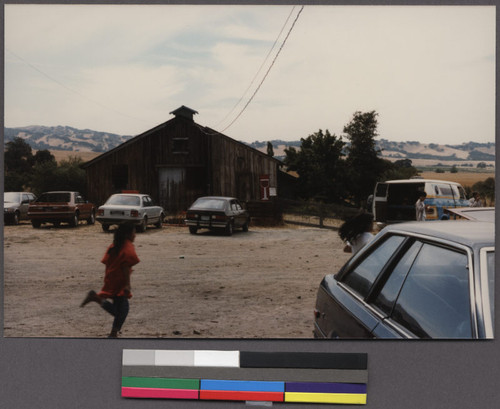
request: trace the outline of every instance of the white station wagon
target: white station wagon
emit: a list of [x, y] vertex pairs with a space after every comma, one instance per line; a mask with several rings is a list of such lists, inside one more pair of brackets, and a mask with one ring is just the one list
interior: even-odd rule
[[165, 215], [164, 210], [161, 206], [157, 206], [149, 195], [136, 193], [124, 193], [122, 194], [114, 194], [108, 198], [104, 205], [100, 206], [98, 209], [96, 220], [101, 223], [103, 231], [108, 231], [111, 225], [129, 222], [135, 223], [138, 232], [144, 232], [148, 224], [154, 224], [157, 228], [161, 228]]

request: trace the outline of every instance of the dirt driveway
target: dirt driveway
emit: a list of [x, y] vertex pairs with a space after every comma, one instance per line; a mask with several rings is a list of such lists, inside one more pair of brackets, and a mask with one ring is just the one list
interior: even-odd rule
[[[249, 233], [237, 232], [229, 237], [202, 231], [193, 237], [185, 227], [165, 226], [161, 229], [151, 228], [136, 237], [135, 246], [141, 262], [135, 267], [132, 277], [132, 293], [129, 314], [120, 337], [136, 338], [312, 338], [313, 307], [318, 286], [324, 274], [338, 270], [349, 257], [342, 250], [342, 243], [334, 230], [289, 226], [274, 228], [251, 227]], [[44, 226], [36, 230], [27, 222], [17, 226], [4, 226], [4, 337], [105, 337], [109, 332], [113, 318], [93, 302], [82, 309], [80, 303], [89, 289], [100, 290], [104, 269], [100, 261], [113, 235], [102, 232], [100, 224], [89, 226], [81, 223], [78, 228]]]

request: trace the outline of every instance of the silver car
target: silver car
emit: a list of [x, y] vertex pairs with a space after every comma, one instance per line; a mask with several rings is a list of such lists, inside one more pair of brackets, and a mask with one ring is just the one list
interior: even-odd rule
[[5, 223], [9, 222], [16, 225], [19, 224], [19, 221], [28, 219], [27, 213], [30, 203], [36, 200], [36, 196], [32, 193], [28, 192], [4, 192], [4, 221]]
[[157, 228], [161, 228], [165, 217], [165, 213], [162, 207], [155, 204], [150, 196], [146, 194], [132, 193], [125, 193], [121, 194], [115, 194], [109, 197], [105, 204], [98, 208], [96, 220], [101, 223], [103, 231], [108, 231], [111, 225], [120, 224], [126, 222], [132, 222], [136, 224], [136, 228], [138, 232], [144, 232], [148, 224], [154, 224]]

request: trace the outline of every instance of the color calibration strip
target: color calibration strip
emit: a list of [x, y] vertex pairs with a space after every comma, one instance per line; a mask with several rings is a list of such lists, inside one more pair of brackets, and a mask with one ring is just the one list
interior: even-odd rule
[[367, 396], [367, 354], [349, 353], [324, 353], [284, 352], [270, 353], [239, 351], [189, 350], [137, 350], [127, 349], [123, 351], [122, 374], [122, 396], [128, 398], [224, 400], [345, 404], [366, 404]]

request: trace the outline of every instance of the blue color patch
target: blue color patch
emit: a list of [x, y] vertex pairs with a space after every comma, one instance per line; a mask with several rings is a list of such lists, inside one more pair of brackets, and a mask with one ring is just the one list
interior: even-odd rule
[[280, 392], [284, 393], [285, 387], [285, 382], [269, 381], [254, 381], [232, 380], [206, 380], [202, 379], [200, 385], [200, 390], [223, 391], [237, 391], [260, 392]]

